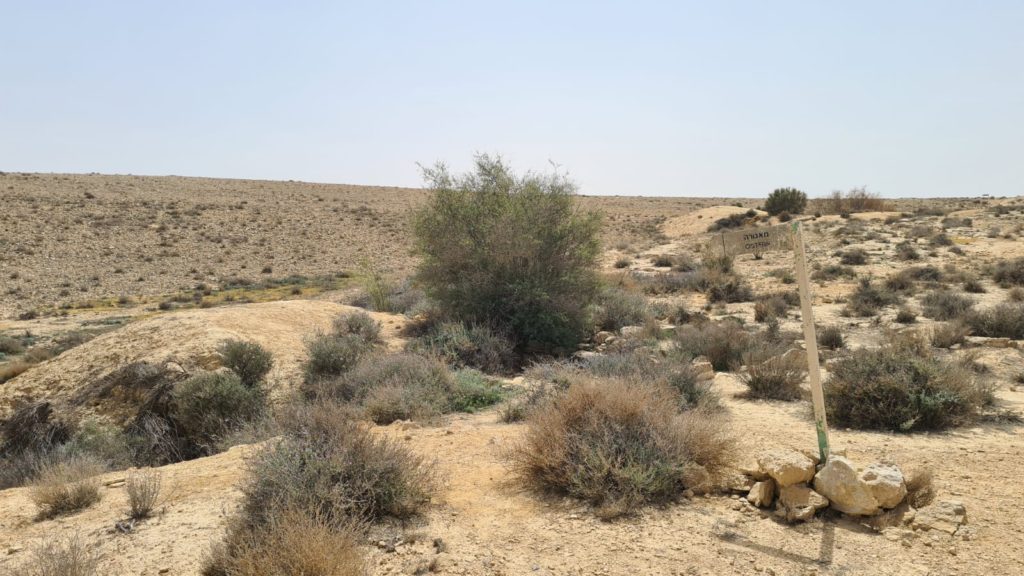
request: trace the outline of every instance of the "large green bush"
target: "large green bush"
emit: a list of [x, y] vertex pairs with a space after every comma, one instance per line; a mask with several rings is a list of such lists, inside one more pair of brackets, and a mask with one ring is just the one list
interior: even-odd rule
[[764, 206], [765, 210], [771, 215], [777, 215], [784, 212], [792, 214], [797, 214], [801, 213], [805, 210], [807, 203], [807, 197], [805, 193], [793, 188], [781, 188], [773, 191], [766, 200]]
[[430, 297], [452, 318], [472, 324], [489, 324], [508, 332], [520, 351], [560, 353], [574, 349], [588, 331], [587, 311], [597, 292], [596, 260], [599, 250], [600, 217], [596, 213], [580, 211], [575, 200], [576, 186], [562, 175], [514, 174], [501, 159], [483, 155], [476, 157], [474, 172], [455, 176], [442, 164], [423, 171], [433, 197], [415, 217], [416, 248], [423, 259], [416, 275]]

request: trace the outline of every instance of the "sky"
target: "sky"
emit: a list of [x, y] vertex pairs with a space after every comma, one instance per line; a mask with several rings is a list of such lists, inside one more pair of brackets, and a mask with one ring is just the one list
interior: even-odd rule
[[0, 171], [14, 171], [203, 176], [405, 186], [422, 185], [421, 166], [443, 161], [456, 171], [469, 169], [474, 153], [500, 154], [519, 171], [566, 170], [585, 194], [761, 197], [780, 186], [798, 187], [813, 197], [862, 185], [886, 197], [1024, 195], [1024, 1], [725, 1], [679, 2], [436, 1], [432, 2], [92, 1], [0, 0]]

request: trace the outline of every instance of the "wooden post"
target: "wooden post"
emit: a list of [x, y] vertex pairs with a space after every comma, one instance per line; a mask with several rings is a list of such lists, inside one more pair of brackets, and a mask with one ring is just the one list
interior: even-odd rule
[[807, 356], [809, 379], [820, 458], [822, 464], [828, 461], [829, 454], [829, 433], [826, 416], [823, 391], [821, 383], [816, 334], [812, 309], [812, 298], [807, 273], [807, 268], [804, 243], [799, 221], [793, 221], [792, 226], [792, 235], [795, 260], [795, 268], [798, 282], [801, 305], [801, 312]]

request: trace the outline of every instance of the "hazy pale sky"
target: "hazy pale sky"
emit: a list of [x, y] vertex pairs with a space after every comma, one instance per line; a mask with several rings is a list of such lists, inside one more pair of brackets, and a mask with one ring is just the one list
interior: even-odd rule
[[517, 169], [547, 170], [552, 160], [573, 176], [586, 194], [762, 196], [779, 186], [797, 186], [813, 196], [861, 185], [887, 196], [1024, 194], [1024, 1], [752, 2], [473, 2], [51, 1], [0, 1], [0, 170], [206, 176], [411, 186], [422, 183], [417, 163], [447, 162], [455, 169], [467, 168], [474, 152], [500, 153]]

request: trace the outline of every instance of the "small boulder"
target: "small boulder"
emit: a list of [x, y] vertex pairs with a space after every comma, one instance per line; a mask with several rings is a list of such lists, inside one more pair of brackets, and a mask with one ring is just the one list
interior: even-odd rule
[[828, 507], [830, 501], [820, 494], [805, 485], [792, 485], [781, 488], [777, 504], [776, 514], [783, 517], [790, 522], [810, 520], [818, 510]]
[[774, 480], [780, 488], [809, 481], [814, 477], [815, 471], [814, 461], [798, 451], [777, 449], [768, 451], [759, 456], [758, 461], [759, 467]]
[[762, 481], [756, 482], [748, 492], [747, 499], [752, 505], [760, 507], [766, 507], [770, 505], [774, 498], [775, 488], [775, 484], [773, 480], [770, 479]]
[[951, 535], [955, 533], [961, 525], [966, 522], [966, 509], [960, 501], [940, 501], [933, 504], [917, 510], [912, 522], [912, 528], [922, 530], [938, 530]]
[[729, 491], [739, 493], [746, 493], [753, 487], [755, 480], [741, 473], [734, 473], [727, 477], [725, 482], [725, 486]]
[[902, 472], [897, 466], [875, 463], [864, 468], [858, 478], [868, 486], [879, 506], [884, 509], [894, 508], [900, 504], [907, 495], [907, 490]]
[[768, 474], [762, 469], [756, 459], [750, 458], [743, 461], [737, 468], [740, 473], [756, 481], [765, 480], [769, 478]]
[[830, 500], [832, 507], [847, 514], [865, 516], [871, 516], [880, 513], [883, 508], [892, 508], [898, 505], [906, 495], [906, 488], [901, 471], [895, 466], [874, 463], [863, 470], [858, 470], [854, 463], [841, 456], [832, 456], [814, 479], [814, 488]]

